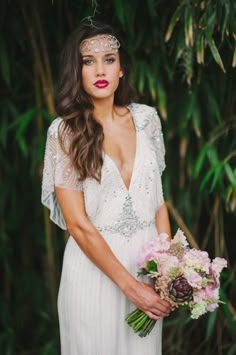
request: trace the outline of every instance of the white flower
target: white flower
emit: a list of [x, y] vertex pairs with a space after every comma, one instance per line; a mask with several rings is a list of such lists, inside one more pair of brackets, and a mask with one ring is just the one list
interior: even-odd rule
[[183, 246], [186, 247], [190, 244], [187, 241], [187, 240], [182, 230], [180, 229], [178, 229], [174, 237], [171, 242], [172, 243], [179, 243]]
[[199, 304], [194, 304], [192, 309], [191, 312], [191, 318], [193, 319], [197, 319], [207, 311], [207, 304], [206, 302], [202, 302]]

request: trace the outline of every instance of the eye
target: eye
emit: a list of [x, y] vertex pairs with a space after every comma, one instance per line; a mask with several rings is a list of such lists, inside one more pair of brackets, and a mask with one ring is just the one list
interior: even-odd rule
[[115, 62], [115, 58], [113, 57], [108, 57], [107, 59], [106, 57], [106, 62], [110, 64], [114, 63]]
[[82, 63], [85, 65], [89, 65], [93, 64], [93, 60], [91, 59], [83, 59]]

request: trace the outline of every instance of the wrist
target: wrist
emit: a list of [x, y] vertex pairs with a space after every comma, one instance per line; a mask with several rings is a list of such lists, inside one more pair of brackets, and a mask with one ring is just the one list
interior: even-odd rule
[[136, 280], [130, 273], [127, 278], [126, 277], [124, 281], [120, 286], [120, 287], [123, 293], [128, 297], [136, 290], [138, 282], [138, 280]]

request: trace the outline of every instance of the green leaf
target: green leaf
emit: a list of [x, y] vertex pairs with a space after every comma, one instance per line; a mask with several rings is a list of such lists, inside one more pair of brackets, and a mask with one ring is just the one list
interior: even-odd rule
[[185, 19], [184, 26], [185, 38], [185, 42], [186, 46], [192, 46], [193, 44], [193, 25], [192, 12], [192, 8], [191, 6], [187, 6], [185, 9], [184, 17]]
[[31, 108], [33, 109], [30, 109], [20, 116], [18, 119], [19, 124], [17, 129], [16, 132], [16, 137], [19, 137], [23, 135], [29, 124], [31, 120], [32, 120], [36, 113], [36, 109], [35, 108]]
[[147, 264], [148, 271], [151, 272], [156, 272], [157, 270], [157, 265], [155, 261], [154, 260], [150, 260]]
[[229, 164], [227, 163], [225, 163], [224, 166], [226, 174], [229, 180], [235, 189], [236, 189], [236, 172], [234, 171], [233, 170]]
[[225, 304], [222, 304], [221, 307], [223, 310], [225, 314], [228, 324], [228, 325], [233, 333], [236, 334], [236, 323], [234, 318], [234, 314], [231, 311], [228, 305], [228, 299], [223, 289], [221, 287], [220, 292], [220, 297], [221, 301], [225, 302]]
[[212, 183], [210, 188], [210, 192], [212, 192], [214, 189], [218, 181], [221, 176], [221, 173], [224, 165], [221, 163], [220, 163], [216, 166], [214, 174], [214, 179], [213, 177]]
[[214, 39], [209, 36], [207, 36], [207, 42], [208, 44], [214, 59], [216, 62], [221, 68], [224, 73], [226, 72], [220, 55], [215, 43]]
[[183, 1], [178, 7], [172, 17], [169, 23], [165, 37], [165, 41], [168, 42], [171, 37], [174, 29], [177, 23], [185, 8], [185, 4]]
[[209, 146], [209, 148], [207, 152], [207, 154], [209, 161], [211, 165], [212, 166], [216, 167], [218, 165], [219, 161], [216, 150], [213, 146]]
[[36, 112], [36, 110], [37, 109], [33, 108], [27, 111], [18, 118], [19, 125], [16, 131], [16, 139], [22, 151], [25, 156], [28, 154], [28, 147], [25, 139], [24, 134], [31, 121], [35, 116]]
[[232, 67], [236, 67], [236, 43], [235, 43], [233, 55], [232, 66]]
[[208, 106], [209, 112], [210, 112], [216, 117], [218, 122], [221, 122], [222, 120], [221, 114], [218, 102], [216, 98], [216, 94], [213, 91], [210, 85], [206, 80], [202, 85], [203, 89], [208, 101]]
[[213, 166], [208, 170], [207, 174], [206, 174], [201, 182], [200, 187], [200, 191], [202, 191], [209, 180], [214, 173], [215, 167]]
[[198, 35], [196, 39], [196, 48], [197, 62], [200, 64], [204, 64], [204, 55], [205, 51], [204, 46], [205, 39], [203, 33], [202, 33], [198, 34]]
[[210, 313], [208, 317], [207, 327], [206, 332], [206, 340], [208, 340], [212, 334], [216, 323], [216, 319], [217, 311], [213, 311], [215, 312]]
[[167, 102], [166, 93], [163, 86], [162, 81], [161, 83], [160, 78], [157, 82], [157, 86], [156, 86], [158, 101], [158, 107], [161, 115], [165, 120], [167, 117]]

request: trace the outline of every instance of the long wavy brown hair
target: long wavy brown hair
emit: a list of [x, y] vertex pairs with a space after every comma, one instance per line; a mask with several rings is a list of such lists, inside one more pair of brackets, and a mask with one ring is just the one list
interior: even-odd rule
[[[78, 177], [81, 182], [89, 177], [93, 178], [100, 182], [101, 176], [101, 170], [103, 162], [103, 155], [102, 144], [104, 139], [103, 128], [96, 120], [93, 115], [93, 105], [90, 97], [85, 91], [82, 84], [82, 59], [80, 51], [80, 45], [83, 40], [101, 34], [110, 34], [115, 36], [120, 42], [119, 54], [121, 66], [124, 74], [120, 81], [114, 97], [114, 104], [118, 106], [125, 106], [131, 103], [135, 97], [135, 93], [129, 82], [130, 72], [130, 59], [123, 45], [122, 41], [110, 25], [94, 22], [91, 24], [83, 24], [70, 35], [61, 54], [59, 79], [58, 86], [58, 91], [56, 99], [56, 107], [57, 113], [63, 120], [60, 126], [60, 143], [64, 151], [69, 155], [72, 162], [78, 172]], [[66, 147], [68, 142], [68, 133], [71, 138], [69, 142], [69, 147]]]

